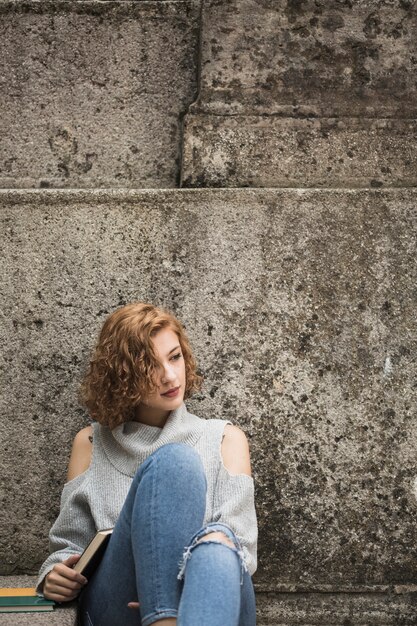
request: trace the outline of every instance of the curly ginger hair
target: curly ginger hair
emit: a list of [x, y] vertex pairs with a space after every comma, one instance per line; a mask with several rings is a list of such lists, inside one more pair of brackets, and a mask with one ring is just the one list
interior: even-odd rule
[[169, 327], [177, 334], [185, 363], [186, 383], [184, 399], [201, 388], [202, 378], [196, 373], [196, 364], [183, 326], [171, 313], [151, 304], [139, 303], [132, 303], [116, 310], [105, 320], [86, 375], [81, 387], [81, 400], [88, 410], [91, 418], [112, 429], [121, 424], [134, 418], [135, 409], [144, 397], [156, 389], [155, 379], [159, 364], [154, 351], [152, 339], [159, 330]]

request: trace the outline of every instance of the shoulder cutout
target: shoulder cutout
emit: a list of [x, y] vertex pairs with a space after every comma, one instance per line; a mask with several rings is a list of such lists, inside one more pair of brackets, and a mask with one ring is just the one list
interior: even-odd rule
[[91, 463], [92, 449], [92, 439], [93, 431], [92, 426], [88, 426], [77, 433], [74, 439], [71, 455], [68, 468], [67, 477], [68, 482], [72, 480], [87, 470]]
[[244, 474], [251, 476], [251, 471], [249, 447], [246, 436], [242, 430], [236, 426], [227, 423], [224, 430], [224, 434], [221, 446], [221, 451], [223, 463], [226, 469], [233, 475]]

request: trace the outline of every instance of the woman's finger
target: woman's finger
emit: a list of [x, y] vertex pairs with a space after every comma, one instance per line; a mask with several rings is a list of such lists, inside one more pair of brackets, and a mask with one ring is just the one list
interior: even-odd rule
[[78, 582], [70, 580], [60, 576], [55, 576], [57, 577], [50, 578], [48, 582], [48, 586], [49, 588], [57, 586], [63, 587], [69, 590], [74, 592], [80, 590], [84, 586]]
[[57, 587], [52, 590], [48, 590], [48, 592], [44, 594], [46, 598], [54, 601], [62, 603], [63, 602], [67, 602], [71, 601], [77, 597], [78, 593], [71, 593], [65, 588]]
[[134, 609], [138, 609], [139, 607], [139, 602], [129, 602], [128, 605], [128, 607]]
[[87, 580], [83, 575], [75, 571], [70, 567], [69, 567], [64, 563], [57, 564], [52, 571], [66, 579], [77, 582], [81, 584], [86, 584]]
[[65, 585], [61, 584], [59, 582], [48, 585], [48, 592], [57, 593], [61, 595], [67, 596], [78, 595], [79, 591], [79, 589], [73, 589], [69, 588]]

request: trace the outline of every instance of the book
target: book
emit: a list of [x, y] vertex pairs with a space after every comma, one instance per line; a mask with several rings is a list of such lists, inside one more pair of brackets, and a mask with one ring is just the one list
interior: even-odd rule
[[9, 596], [37, 596], [35, 588], [30, 587], [32, 588], [0, 588], [0, 597]]
[[78, 562], [73, 567], [74, 570], [80, 573], [88, 579], [90, 578], [99, 564], [102, 558], [113, 529], [107, 529], [98, 531], [92, 540], [85, 549]]
[[41, 597], [36, 594], [35, 588], [2, 588], [0, 591], [0, 613], [40, 612], [51, 611], [54, 609], [55, 602]]

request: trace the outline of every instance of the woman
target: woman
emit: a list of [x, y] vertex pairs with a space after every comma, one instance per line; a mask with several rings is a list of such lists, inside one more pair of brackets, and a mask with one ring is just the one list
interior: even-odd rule
[[[68, 480], [63, 489], [60, 514], [50, 533], [51, 554], [40, 569], [38, 588], [47, 598], [60, 602], [71, 601], [79, 595], [79, 615], [82, 626], [150, 625], [170, 626], [253, 626], [255, 622], [255, 603], [251, 575], [255, 572], [257, 531], [248, 444], [242, 431], [225, 420], [200, 418], [188, 413], [183, 401], [199, 388], [201, 381], [182, 324], [168, 312], [149, 304], [135, 303], [116, 310], [105, 321], [82, 388], [83, 400], [94, 422], [76, 435], [69, 464]], [[72, 569], [96, 530], [115, 526], [103, 560], [89, 581]]]

